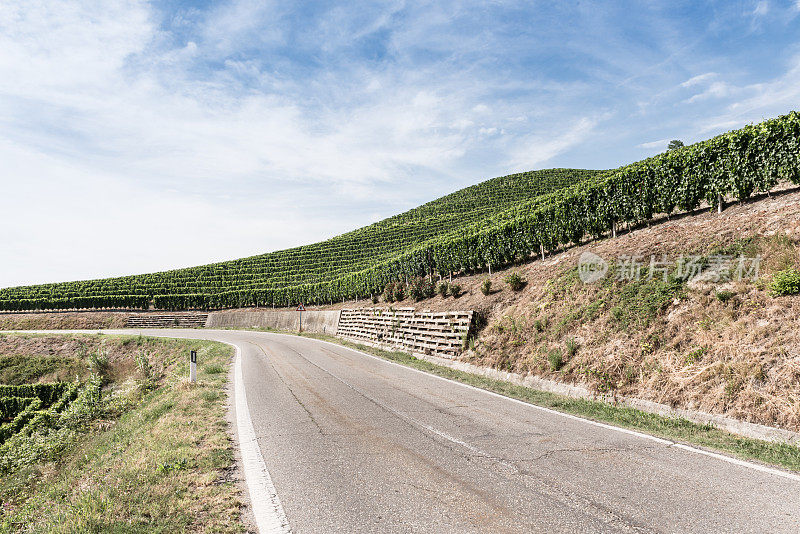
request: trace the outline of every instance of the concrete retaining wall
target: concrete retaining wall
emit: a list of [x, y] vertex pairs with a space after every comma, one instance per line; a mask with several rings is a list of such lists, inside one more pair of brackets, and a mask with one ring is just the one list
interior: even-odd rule
[[[288, 331], [299, 332], [300, 324], [300, 312], [292, 311], [235, 311], [233, 312], [214, 312], [210, 314], [206, 324], [206, 328], [271, 328]], [[302, 313], [302, 331], [337, 335], [340, 311], [336, 310], [332, 311], [323, 311], [309, 310]]]
[[538, 390], [550, 392], [574, 398], [604, 401], [671, 418], [682, 418], [700, 424], [708, 424], [738, 435], [767, 441], [800, 445], [800, 433], [784, 429], [752, 423], [721, 415], [686, 409], [676, 408], [646, 400], [620, 396], [615, 399], [594, 395], [584, 387], [565, 384], [539, 377], [522, 375], [474, 365], [466, 362], [456, 361], [431, 355], [415, 354], [418, 358], [458, 370]]

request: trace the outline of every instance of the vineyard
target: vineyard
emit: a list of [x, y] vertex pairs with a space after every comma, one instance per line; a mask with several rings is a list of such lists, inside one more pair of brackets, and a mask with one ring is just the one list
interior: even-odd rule
[[706, 203], [715, 206], [727, 200], [744, 200], [756, 193], [768, 192], [781, 182], [800, 184], [800, 115], [795, 112], [609, 171], [555, 169], [530, 172], [492, 179], [391, 218], [317, 244], [232, 261], [153, 274], [77, 282], [0, 289], [0, 310], [104, 308], [210, 309], [232, 307], [292, 305], [301, 302], [321, 304], [380, 294], [389, 283], [427, 275], [442, 275], [502, 266], [592, 238], [605, 237], [622, 225], [638, 225], [658, 215], [692, 211]]
[[33, 452], [27, 445], [34, 433], [56, 433], [63, 429], [70, 430], [82, 424], [86, 411], [86, 406], [95, 403], [100, 394], [100, 381], [94, 378], [83, 386], [78, 383], [64, 383], [9, 385], [0, 385], [0, 462], [0, 473], [6, 473], [26, 463]]

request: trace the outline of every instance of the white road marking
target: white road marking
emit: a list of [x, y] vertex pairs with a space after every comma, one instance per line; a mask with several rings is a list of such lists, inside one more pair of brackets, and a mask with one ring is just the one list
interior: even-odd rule
[[236, 350], [234, 376], [235, 404], [238, 436], [243, 468], [250, 497], [251, 505], [258, 529], [261, 534], [290, 534], [291, 530], [280, 501], [262, 456], [248, 408], [243, 378], [241, 358], [241, 349], [235, 345]]
[[[736, 465], [777, 476], [800, 482], [800, 475], [794, 473], [773, 468], [717, 453], [643, 433], [599, 422], [533, 404], [457, 381], [436, 375], [364, 352], [331, 342], [312, 338], [300, 338], [327, 344], [357, 353], [382, 362], [461, 386], [473, 390], [520, 404], [524, 406], [555, 415], [614, 431], [634, 436], [659, 443], [667, 446], [710, 457]], [[297, 339], [296, 335], [288, 334], [268, 333], [270, 335], [288, 336]], [[447, 438], [456, 443], [458, 440]]]

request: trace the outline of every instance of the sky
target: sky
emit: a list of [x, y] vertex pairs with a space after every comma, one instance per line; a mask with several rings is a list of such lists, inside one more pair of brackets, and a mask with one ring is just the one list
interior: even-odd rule
[[151, 272], [252, 255], [318, 241], [363, 226], [486, 179], [519, 171], [557, 167], [612, 168], [662, 152], [671, 138], [688, 143], [800, 108], [800, 0], [599, 2], [573, 1], [541, 2], [405, 2], [135, 1], [1, 0], [0, 5], [0, 287]]

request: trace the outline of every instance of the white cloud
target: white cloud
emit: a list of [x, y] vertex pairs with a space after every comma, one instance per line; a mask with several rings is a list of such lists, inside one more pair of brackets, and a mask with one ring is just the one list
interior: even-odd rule
[[753, 15], [758, 16], [765, 16], [770, 10], [770, 6], [768, 1], [762, 0], [757, 3], [753, 11]]
[[510, 170], [523, 170], [537, 167], [552, 159], [556, 156], [575, 146], [589, 137], [600, 120], [596, 118], [583, 117], [577, 121], [560, 134], [554, 136], [549, 133], [543, 132], [524, 137], [514, 142], [514, 146], [509, 152], [511, 156], [507, 165]]
[[729, 96], [733, 90], [731, 86], [724, 82], [713, 82], [702, 92], [694, 95], [685, 101], [691, 103], [712, 98], [723, 98]]
[[666, 150], [667, 146], [671, 139], [662, 139], [654, 141], [648, 142], [636, 145], [637, 148], [648, 149], [646, 150], [659, 149]]
[[[410, 70], [403, 64], [372, 70], [344, 64], [344, 73], [322, 72], [322, 79], [298, 83], [245, 59], [225, 59], [217, 69], [197, 76], [197, 63], [235, 49], [277, 15], [275, 6], [241, 1], [215, 11], [203, 21], [197, 38], [171, 45], [149, 4], [132, 0], [120, 3], [9, 2], [0, 7], [0, 143], [4, 172], [0, 180], [9, 209], [0, 213], [0, 227], [8, 233], [0, 243], [0, 255], [16, 259], [0, 266], [0, 286], [158, 270], [263, 252], [314, 241], [361, 225], [380, 208], [385, 216], [504, 170], [498, 164], [489, 171], [465, 159], [474, 147], [486, 148], [524, 168], [549, 160], [578, 141], [587, 124], [582, 121], [562, 135], [525, 137], [526, 124], [513, 122], [516, 116], [540, 116], [542, 132], [550, 130], [547, 114], [523, 102], [488, 105], [482, 101], [495, 84], [511, 85], [441, 64]], [[285, 39], [277, 19], [258, 38], [260, 43], [279, 44]], [[516, 124], [513, 137], [524, 136], [521, 144], [505, 139], [505, 124]], [[36, 205], [37, 216], [26, 216], [28, 205]], [[563, 115], [552, 108], [550, 116], [561, 122]]]
[[681, 83], [681, 87], [685, 88], [703, 84], [708, 81], [717, 77], [717, 74], [713, 72], [710, 72], [698, 75], [697, 75]]

